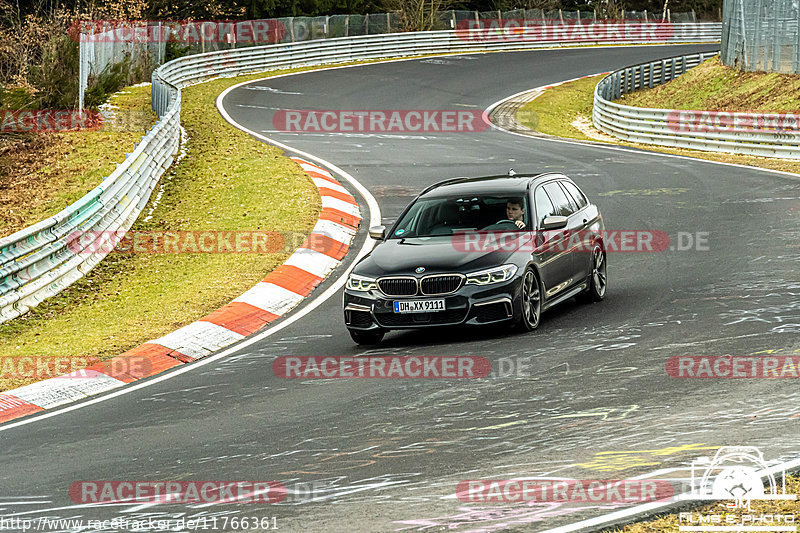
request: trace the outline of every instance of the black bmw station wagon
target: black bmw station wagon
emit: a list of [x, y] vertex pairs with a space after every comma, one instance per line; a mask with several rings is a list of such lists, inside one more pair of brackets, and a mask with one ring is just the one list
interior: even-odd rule
[[607, 274], [602, 215], [572, 180], [562, 174], [514, 175], [512, 170], [508, 176], [451, 179], [428, 187], [408, 205], [389, 231], [383, 226], [370, 227], [370, 236], [379, 241], [372, 252], [356, 265], [348, 278], [344, 294], [344, 320], [353, 340], [359, 344], [378, 344], [388, 330], [439, 326], [516, 324], [521, 330], [533, 330], [538, 326], [542, 311], [573, 297], [590, 302], [602, 300], [606, 293]]

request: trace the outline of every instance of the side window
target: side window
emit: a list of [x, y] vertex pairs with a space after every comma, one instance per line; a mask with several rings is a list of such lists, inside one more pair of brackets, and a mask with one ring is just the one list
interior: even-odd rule
[[551, 182], [544, 185], [543, 187], [547, 193], [551, 200], [555, 209], [554, 215], [569, 216], [574, 212], [571, 203], [563, 189], [559, 186], [557, 182]]
[[567, 191], [577, 203], [578, 209], [581, 209], [587, 205], [588, 201], [585, 196], [576, 185], [571, 182], [567, 181], [560, 182]]
[[541, 225], [542, 221], [547, 217], [552, 215], [555, 210], [552, 203], [542, 187], [538, 187], [535, 192], [535, 197], [534, 197], [537, 221], [539, 221], [537, 225]]
[[566, 189], [563, 182], [559, 182], [561, 188], [568, 200], [570, 205], [570, 209], [572, 213], [573, 213], [579, 210], [578, 204], [572, 196]]

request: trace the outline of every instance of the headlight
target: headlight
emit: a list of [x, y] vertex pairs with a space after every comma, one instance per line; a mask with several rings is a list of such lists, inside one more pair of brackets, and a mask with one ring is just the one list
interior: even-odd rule
[[512, 264], [505, 265], [469, 274], [467, 274], [466, 285], [486, 285], [506, 281], [512, 278], [517, 271], [517, 266]]
[[350, 274], [347, 281], [346, 287], [351, 290], [360, 291], [367, 291], [377, 289], [376, 279], [357, 275], [353, 274]]

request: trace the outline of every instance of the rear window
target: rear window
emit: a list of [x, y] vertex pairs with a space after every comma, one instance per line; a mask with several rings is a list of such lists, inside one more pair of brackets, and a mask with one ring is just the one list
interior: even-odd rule
[[571, 182], [567, 181], [562, 181], [561, 184], [567, 191], [575, 201], [577, 203], [578, 209], [582, 209], [584, 207], [588, 204], [588, 200], [586, 198], [577, 186]]
[[544, 190], [546, 191], [555, 209], [554, 210], [553, 215], [562, 216], [570, 216], [573, 212], [573, 208], [570, 200], [566, 195], [565, 191], [559, 186], [557, 182], [553, 181], [543, 185]]

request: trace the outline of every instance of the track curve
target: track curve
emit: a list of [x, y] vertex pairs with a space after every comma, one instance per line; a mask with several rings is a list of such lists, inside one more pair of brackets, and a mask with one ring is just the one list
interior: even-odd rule
[[[484, 109], [494, 101], [532, 87], [657, 58], [710, 49], [706, 46], [594, 48], [450, 56], [319, 71], [246, 84], [224, 97], [224, 109], [243, 126], [332, 162], [357, 178], [375, 196], [388, 223], [424, 185], [452, 176], [555, 170], [569, 174], [601, 206], [608, 229], [656, 229], [676, 238], [679, 232], [708, 232], [710, 249], [609, 255], [609, 296], [601, 305], [564, 305], [546, 314], [537, 333], [514, 335], [481, 331], [391, 333], [376, 350], [354, 347], [341, 323], [339, 298], [333, 298], [282, 331], [231, 356], [128, 395], [1, 433], [5, 515], [99, 518], [234, 513], [277, 517], [280, 530], [413, 530], [444, 527], [460, 530], [544, 530], [607, 512], [613, 505], [468, 506], [453, 498], [459, 480], [535, 476], [615, 479], [680, 467], [717, 445], [757, 445], [771, 458], [800, 456], [800, 397], [791, 380], [675, 380], [665, 374], [666, 359], [679, 355], [747, 355], [768, 350], [789, 354], [800, 349], [800, 280], [797, 251], [800, 181], [745, 168], [517, 136], [492, 129], [472, 134], [286, 134], [273, 131], [272, 114], [282, 109]], [[263, 505], [81, 507], [68, 500], [69, 484], [87, 479], [279, 480], [287, 484], [317, 482], [314, 503]], [[524, 361], [527, 368], [518, 375], [463, 381], [342, 380], [286, 381], [273, 376], [270, 363], [280, 355], [357, 355], [480, 355], [508, 366]]]

